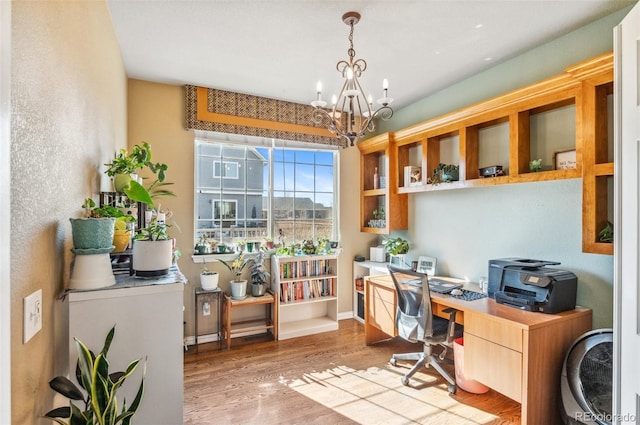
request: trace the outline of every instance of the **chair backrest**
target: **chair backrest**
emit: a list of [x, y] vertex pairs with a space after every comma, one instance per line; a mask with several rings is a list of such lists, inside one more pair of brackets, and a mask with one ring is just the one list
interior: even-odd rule
[[389, 264], [388, 268], [394, 284], [397, 294], [396, 327], [400, 336], [405, 339], [413, 341], [422, 340], [433, 335], [433, 320], [430, 295], [428, 283], [428, 278], [426, 274], [417, 272]]

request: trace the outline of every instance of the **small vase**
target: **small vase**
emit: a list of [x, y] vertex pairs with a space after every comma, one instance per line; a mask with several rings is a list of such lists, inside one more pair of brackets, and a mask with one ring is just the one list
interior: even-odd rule
[[246, 296], [246, 292], [247, 280], [233, 280], [230, 282], [231, 288], [231, 298], [235, 300], [243, 300]]

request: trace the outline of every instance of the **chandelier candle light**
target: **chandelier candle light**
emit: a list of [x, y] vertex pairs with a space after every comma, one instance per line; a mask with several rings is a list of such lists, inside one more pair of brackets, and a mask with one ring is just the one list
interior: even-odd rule
[[337, 63], [336, 68], [345, 80], [339, 96], [332, 95], [332, 109], [324, 109], [326, 102], [322, 100], [322, 84], [319, 80], [317, 87], [317, 98], [310, 103], [315, 108], [312, 116], [315, 123], [319, 124], [328, 119], [328, 130], [337, 136], [345, 138], [352, 147], [357, 138], [362, 136], [368, 131], [373, 131], [375, 127], [374, 119], [379, 117], [384, 120], [390, 119], [394, 113], [389, 104], [394, 100], [388, 96], [388, 79], [383, 79], [383, 97], [376, 102], [381, 105], [377, 110], [373, 111], [373, 99], [371, 95], [366, 96], [358, 80], [366, 69], [367, 65], [365, 59], [355, 59], [355, 51], [353, 47], [353, 39], [354, 25], [359, 22], [361, 15], [356, 12], [347, 12], [342, 17], [343, 22], [350, 26], [349, 40], [350, 46], [348, 50], [349, 61], [342, 60]]

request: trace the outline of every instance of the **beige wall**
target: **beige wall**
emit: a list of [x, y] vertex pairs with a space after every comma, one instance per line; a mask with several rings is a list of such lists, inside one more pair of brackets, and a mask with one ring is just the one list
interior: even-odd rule
[[[51, 407], [54, 393], [46, 384], [54, 375], [66, 373], [66, 322], [56, 298], [61, 293], [68, 278], [71, 244], [69, 217], [81, 216], [83, 199], [93, 194], [96, 200], [100, 187], [100, 165], [108, 161], [116, 150], [126, 145], [126, 77], [106, 3], [102, 1], [14, 1], [12, 7], [12, 33], [11, 200], [11, 292], [12, 424], [52, 423], [39, 418]], [[43, 290], [43, 328], [27, 344], [22, 343], [22, 298], [39, 289]]]
[[[173, 211], [173, 217], [180, 229], [172, 228], [169, 233], [177, 239], [177, 246], [183, 254], [179, 261], [179, 267], [189, 281], [184, 291], [185, 319], [187, 323], [186, 336], [194, 336], [194, 289], [199, 286], [200, 264], [194, 264], [191, 255], [193, 251], [194, 183], [194, 132], [184, 129], [184, 91], [183, 87], [130, 79], [128, 86], [128, 139], [130, 145], [144, 140], [151, 144], [155, 161], [165, 162], [168, 166], [167, 181], [174, 182], [172, 188], [177, 197], [164, 199], [163, 206]], [[344, 249], [340, 259], [339, 312], [351, 312], [352, 306], [351, 261], [356, 253], [364, 254], [372, 236], [359, 233], [359, 197], [352, 194], [359, 193], [359, 165], [359, 154], [356, 147], [341, 151], [340, 181], [341, 241]], [[231, 277], [230, 273], [218, 263], [212, 261], [207, 267], [221, 273], [220, 285], [223, 290], [229, 291], [228, 282]], [[199, 322], [200, 334], [206, 334], [212, 330], [211, 320]]]

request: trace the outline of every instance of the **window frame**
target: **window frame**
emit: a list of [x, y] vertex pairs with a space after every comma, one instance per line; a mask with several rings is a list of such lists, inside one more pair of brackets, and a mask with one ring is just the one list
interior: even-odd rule
[[[263, 154], [268, 168], [265, 175], [268, 179], [262, 190], [266, 203], [263, 207], [267, 209], [266, 227], [266, 235], [259, 236], [258, 239], [271, 238], [278, 243], [277, 230], [274, 226], [274, 166], [275, 162], [274, 153], [278, 150], [297, 151], [330, 152], [332, 156], [331, 164], [325, 164], [313, 161], [313, 166], [331, 166], [333, 171], [333, 179], [332, 192], [316, 192], [315, 183], [312, 192], [293, 190], [284, 192], [301, 193], [311, 193], [311, 199], [315, 204], [316, 194], [326, 194], [331, 193], [332, 199], [330, 218], [332, 226], [330, 240], [339, 240], [340, 235], [339, 212], [340, 150], [334, 146], [243, 136], [239, 141], [238, 136], [204, 131], [196, 131], [194, 142], [194, 230], [193, 235], [195, 244], [199, 237], [199, 222], [210, 221], [220, 225], [210, 230], [214, 232], [219, 229], [220, 235], [219, 241], [226, 244], [235, 243], [238, 238], [231, 235], [225, 235], [223, 220], [215, 218], [214, 204], [211, 205], [212, 211], [212, 219], [200, 219], [198, 215], [199, 207], [198, 203], [199, 195], [214, 194], [222, 194], [215, 201], [226, 201], [222, 184], [218, 190], [199, 185], [199, 173], [200, 157], [198, 147], [200, 143], [219, 144], [222, 150], [226, 145], [237, 148], [261, 148], [266, 149], [267, 155]], [[236, 208], [236, 223], [243, 222], [244, 235], [248, 234], [251, 228], [246, 224], [250, 221], [260, 220], [256, 218], [249, 218], [249, 206], [244, 202], [246, 217], [242, 220], [238, 202]], [[245, 187], [241, 190], [246, 200], [247, 195], [257, 191], [257, 189], [248, 189], [245, 175]], [[317, 241], [316, 230], [317, 211], [314, 210], [312, 233]], [[239, 171], [244, 167], [239, 162], [249, 162], [246, 149], [242, 161], [230, 161], [239, 165]], [[302, 241], [293, 239], [293, 235], [286, 235], [286, 245]], [[289, 161], [283, 156], [283, 161], [296, 167], [297, 161]], [[221, 154], [220, 159], [214, 161], [223, 163], [227, 162]], [[293, 214], [293, 226], [295, 226], [295, 200]], [[224, 177], [214, 177], [222, 180]]]

